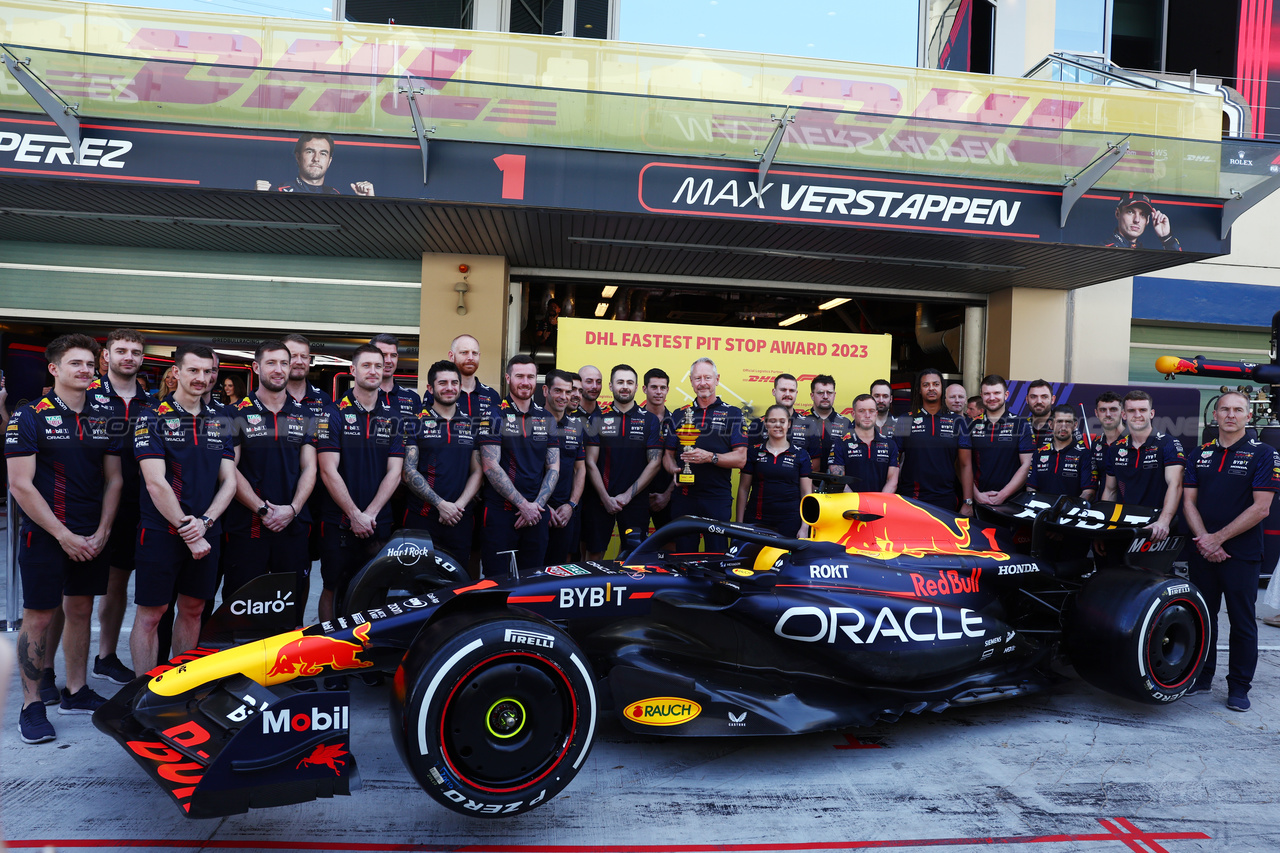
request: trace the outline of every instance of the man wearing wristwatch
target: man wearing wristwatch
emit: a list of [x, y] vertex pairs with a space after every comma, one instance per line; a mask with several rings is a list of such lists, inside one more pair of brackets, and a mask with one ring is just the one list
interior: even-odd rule
[[[692, 405], [677, 410], [670, 419], [673, 427], [666, 436], [665, 467], [670, 474], [677, 475], [688, 461], [695, 476], [693, 485], [681, 485], [678, 480], [671, 500], [672, 516], [693, 515], [728, 521], [732, 519], [731, 473], [734, 468], [742, 469], [747, 460], [747, 443], [741, 409], [724, 403], [716, 393], [719, 382], [718, 369], [710, 358], [702, 357], [691, 365], [690, 381], [696, 396]], [[682, 450], [676, 431], [686, 420], [686, 411], [691, 412], [693, 425], [699, 429], [699, 435], [693, 446]], [[707, 552], [723, 552], [727, 547], [727, 537], [713, 534], [701, 534]], [[681, 551], [697, 551], [698, 536], [676, 538], [673, 547]]]
[[135, 600], [137, 611], [129, 644], [135, 671], [141, 673], [154, 667], [161, 652], [157, 636], [159, 622], [177, 593], [171, 652], [174, 656], [196, 646], [204, 604], [215, 595], [221, 529], [219, 520], [232, 500], [236, 487], [233, 437], [228, 419], [200, 399], [216, 377], [214, 354], [208, 346], [182, 345], [175, 353], [175, 373], [179, 383], [172, 396], [156, 408], [141, 411], [134, 433], [134, 451], [144, 483], [135, 560]]
[[266, 573], [293, 573], [297, 580], [295, 595], [297, 621], [301, 622], [308, 597], [311, 563], [307, 546], [311, 519], [307, 504], [317, 479], [316, 440], [309, 410], [286, 392], [290, 366], [290, 351], [282, 341], [268, 340], [258, 346], [252, 367], [259, 384], [233, 407], [236, 467], [236, 499], [227, 510], [223, 595], [225, 601], [251, 579]]
[[586, 486], [584, 419], [572, 413], [569, 401], [573, 386], [570, 373], [556, 368], [547, 374], [545, 386], [546, 410], [555, 418], [560, 438], [560, 474], [548, 504], [548, 542], [545, 560], [548, 564], [561, 563], [578, 558], [581, 528], [581, 512], [579, 508]]

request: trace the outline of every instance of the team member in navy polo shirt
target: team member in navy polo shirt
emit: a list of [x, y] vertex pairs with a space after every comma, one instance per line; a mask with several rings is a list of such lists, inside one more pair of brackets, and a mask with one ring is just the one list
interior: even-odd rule
[[[790, 421], [788, 440], [793, 445], [811, 451], [811, 455], [817, 452], [818, 446], [816, 437], [811, 447], [806, 426], [795, 418], [795, 403], [798, 392], [798, 383], [794, 376], [788, 373], [782, 373], [775, 377], [772, 392], [776, 404], [785, 407]], [[751, 421], [746, 427], [748, 447], [752, 448], [763, 444], [767, 437], [763, 417]], [[751, 455], [750, 449], [748, 455], [749, 459]]]
[[1007, 408], [1008, 391], [1006, 380], [992, 373], [982, 379], [980, 391], [983, 401], [984, 415], [969, 426], [972, 472], [972, 498], [979, 505], [1000, 505], [1024, 488], [1035, 448], [1030, 422], [1009, 412]]
[[1062, 405], [1053, 408], [1051, 422], [1052, 434], [1050, 439], [1035, 450], [1027, 482], [1028, 489], [1054, 495], [1066, 495], [1091, 500], [1095, 495], [1098, 483], [1091, 453], [1084, 441], [1075, 437], [1077, 419], [1071, 406]]
[[546, 510], [560, 473], [560, 440], [554, 417], [532, 401], [538, 368], [529, 356], [515, 355], [508, 361], [506, 372], [509, 396], [503, 400], [489, 429], [480, 438], [482, 463], [488, 486], [485, 491], [483, 564], [486, 574], [504, 573], [510, 562], [507, 552], [515, 551], [517, 567], [523, 568], [539, 566], [547, 551], [548, 527]]
[[748, 457], [739, 479], [736, 514], [737, 521], [766, 527], [786, 536], [801, 536], [805, 527], [798, 512], [801, 499], [812, 492], [812, 465], [807, 451], [789, 441], [791, 417], [786, 405], [776, 404], [767, 409], [762, 420], [767, 431], [764, 442], [748, 449]]
[[476, 376], [480, 361], [480, 345], [474, 337], [465, 334], [457, 337], [451, 342], [448, 357], [459, 369], [461, 380], [461, 392], [457, 402], [458, 409], [465, 416], [471, 419], [477, 434], [484, 430], [490, 419], [501, 403], [501, 396], [497, 390], [479, 381]]
[[[972, 493], [972, 474], [967, 426], [962, 416], [950, 412], [942, 403], [942, 377], [938, 369], [926, 368], [916, 375], [913, 390], [913, 411], [901, 419], [901, 425], [891, 435], [902, 451], [898, 493], [929, 503], [953, 512], [957, 510], [958, 495]], [[959, 510], [965, 516], [972, 514], [972, 498], [967, 498]]]
[[588, 560], [602, 559], [616, 524], [622, 550], [631, 551], [647, 536], [649, 511], [647, 500], [647, 487], [661, 466], [663, 457], [662, 428], [658, 418], [635, 402], [638, 380], [638, 373], [630, 365], [621, 364], [612, 367], [610, 382], [613, 403], [607, 410], [599, 409], [588, 425], [586, 440], [586, 472], [592, 488], [584, 507], [583, 546]]
[[[312, 364], [311, 346], [309, 340], [301, 334], [291, 333], [280, 338], [290, 352], [289, 378], [286, 390], [290, 397], [307, 408], [311, 419], [310, 428], [314, 431], [315, 424], [324, 408], [333, 401], [328, 393], [308, 381], [308, 377]], [[308, 507], [312, 521], [308, 543], [308, 557], [313, 562], [320, 558], [320, 526], [317, 522], [320, 516], [325, 489], [313, 488]]]
[[866, 393], [855, 398], [853, 405], [854, 427], [833, 443], [828, 466], [828, 474], [857, 478], [857, 485], [844, 487], [848, 491], [896, 493], [899, 477], [898, 449], [894, 441], [879, 434], [875, 427], [877, 412], [875, 400]]
[[474, 513], [471, 505], [480, 488], [482, 476], [476, 437], [471, 420], [458, 410], [457, 402], [460, 395], [460, 374], [453, 362], [442, 360], [430, 365], [427, 375], [432, 402], [419, 413], [416, 426], [407, 434], [402, 478], [409, 492], [403, 527], [429, 530], [434, 545], [449, 553], [464, 567], [469, 563], [474, 529]]
[[[1280, 463], [1271, 447], [1244, 436], [1250, 413], [1249, 401], [1239, 392], [1225, 392], [1218, 400], [1214, 415], [1219, 426], [1219, 438], [1202, 445], [1186, 465], [1183, 510], [1197, 550], [1189, 559], [1189, 578], [1203, 594], [1211, 616], [1210, 650], [1217, 648], [1217, 615], [1224, 597], [1230, 624], [1227, 708], [1245, 712], [1250, 706], [1248, 695], [1258, 660], [1258, 639], [1255, 609], [1263, 548], [1262, 522], [1267, 518], [1275, 492], [1280, 489]], [[1209, 691], [1216, 668], [1216, 652], [1212, 651], [1190, 693]]]
[[548, 504], [548, 542], [545, 563], [560, 563], [576, 558], [579, 549], [582, 513], [580, 505], [586, 490], [585, 425], [582, 419], [571, 413], [569, 403], [572, 387], [571, 373], [556, 369], [548, 372], [545, 387], [546, 409], [556, 420], [560, 436], [560, 473]]
[[1049, 382], [1042, 379], [1036, 379], [1027, 386], [1026, 401], [1028, 412], [1026, 418], [1032, 430], [1032, 438], [1034, 446], [1038, 447], [1047, 443], [1052, 439], [1054, 431], [1052, 410], [1056, 402], [1056, 397]]
[[299, 621], [308, 596], [311, 565], [307, 545], [311, 523], [307, 502], [318, 480], [314, 425], [308, 409], [286, 392], [292, 355], [283, 342], [271, 340], [258, 345], [252, 368], [258, 379], [258, 387], [234, 406], [233, 428], [236, 439], [237, 498], [227, 510], [223, 600], [253, 578], [266, 573], [294, 573], [297, 579], [296, 598]]
[[[887, 437], [895, 437], [898, 424], [892, 412], [893, 394], [891, 385], [887, 379], [876, 379], [869, 387], [869, 393], [877, 405], [877, 432]], [[944, 409], [942, 396], [941, 375], [935, 370], [930, 369], [917, 374], [913, 396], [920, 397], [920, 385], [925, 374], [938, 376], [938, 395], [939, 405]], [[913, 401], [913, 409], [919, 409], [922, 404], [918, 401]]]
[[811, 382], [810, 395], [813, 408], [806, 412], [798, 412], [793, 415], [793, 432], [798, 431], [806, 437], [805, 447], [810, 453], [814, 471], [825, 471], [832, 448], [852, 427], [850, 420], [836, 413], [834, 406], [836, 387], [835, 379], [829, 375], [822, 374], [815, 377]]
[[[691, 365], [690, 379], [695, 395], [694, 403], [678, 410], [672, 415], [672, 427], [666, 436], [665, 467], [670, 474], [677, 475], [688, 461], [696, 481], [691, 485], [677, 482], [671, 503], [672, 516], [694, 515], [728, 521], [732, 516], [731, 470], [746, 465], [747, 445], [741, 409], [725, 404], [716, 394], [719, 378], [718, 370], [710, 358], [702, 357]], [[681, 448], [676, 431], [691, 414], [691, 423], [699, 429], [699, 435], [693, 447]], [[700, 534], [707, 552], [723, 552], [727, 547], [727, 537], [710, 533]], [[698, 536], [677, 538], [674, 547], [691, 553], [698, 549]]]
[[1100, 434], [1091, 437], [1091, 449], [1096, 479], [1100, 488], [1105, 485], [1107, 448], [1118, 441], [1123, 433], [1122, 398], [1113, 391], [1104, 391], [1095, 398], [1095, 415], [1101, 428]]
[[175, 655], [196, 646], [204, 604], [215, 595], [221, 530], [220, 518], [229, 506], [236, 488], [233, 436], [229, 420], [203, 402], [202, 396], [216, 379], [215, 359], [210, 347], [184, 344], [175, 351], [175, 371], [179, 384], [173, 395], [154, 410], [143, 410], [134, 434], [134, 449], [146, 488], [142, 493], [141, 518], [136, 550], [135, 597], [137, 612], [129, 643], [135, 670], [143, 673], [155, 666], [160, 652], [156, 630], [177, 593], [171, 648]]
[[380, 389], [384, 361], [382, 351], [366, 343], [353, 352], [350, 371], [355, 382], [339, 401], [326, 407], [317, 424], [317, 445], [319, 472], [327, 494], [321, 517], [321, 565], [323, 588], [319, 603], [319, 619], [327, 621], [334, 617], [334, 599], [366, 561], [377, 552], [390, 536], [392, 518], [388, 502], [400, 481], [405, 450], [397, 414], [389, 407], [386, 396]]
[[1152, 422], [1155, 413], [1148, 393], [1134, 389], [1124, 396], [1122, 413], [1129, 432], [1107, 448], [1106, 477], [1103, 499], [1158, 509], [1161, 515], [1150, 525], [1153, 541], [1161, 541], [1168, 536], [1180, 504], [1185, 457], [1180, 442], [1172, 436], [1164, 433], [1153, 433]]
[[126, 608], [129, 577], [134, 568], [134, 549], [140, 513], [141, 476], [137, 461], [132, 452], [124, 452], [123, 440], [131, 440], [137, 415], [145, 408], [154, 408], [157, 404], [137, 379], [144, 357], [145, 338], [135, 329], [116, 329], [108, 334], [104, 350], [107, 361], [107, 372], [88, 389], [94, 400], [105, 403], [113, 409], [108, 431], [122, 442], [121, 464], [123, 481], [120, 503], [108, 545], [110, 567], [107, 591], [99, 600], [99, 651], [93, 662], [92, 675], [119, 684], [126, 684], [134, 678], [134, 672], [123, 665], [117, 654], [119, 636]]
[[61, 606], [66, 616], [63, 640], [67, 685], [61, 692], [60, 714], [93, 713], [105, 700], [85, 685], [93, 598], [107, 590], [108, 562], [105, 550], [116, 513], [122, 484], [119, 441], [107, 433], [111, 408], [85, 394], [92, 381], [99, 348], [93, 339], [83, 335], [64, 335], [51, 342], [45, 352], [53, 390], [34, 403], [19, 408], [6, 428], [5, 452], [11, 489], [25, 516], [19, 532], [19, 562], [23, 591], [23, 618], [17, 649], [22, 675], [23, 705], [18, 728], [25, 743], [52, 741], [56, 735], [47, 718], [38, 688], [48, 661], [46, 636], [55, 611]]
[[395, 374], [398, 364], [398, 338], [390, 334], [378, 334], [368, 342], [381, 351], [384, 357], [383, 377], [380, 387], [381, 391], [387, 396], [390, 407], [401, 418], [403, 423], [411, 423], [415, 421], [423, 406], [421, 398], [414, 389], [395, 383]]
[[[644, 393], [644, 408], [657, 418], [662, 427], [662, 438], [665, 457], [666, 435], [671, 426], [670, 422], [671, 414], [665, 405], [669, 391], [669, 375], [659, 368], [653, 368], [645, 372], [643, 389]], [[674, 489], [674, 477], [667, 471], [664, 463], [650, 482], [648, 499], [650, 518], [655, 529], [659, 528], [671, 520], [670, 502]]]

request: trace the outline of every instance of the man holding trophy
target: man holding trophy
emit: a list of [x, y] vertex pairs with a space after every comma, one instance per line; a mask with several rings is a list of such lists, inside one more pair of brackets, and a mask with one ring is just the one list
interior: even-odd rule
[[[743, 467], [746, 461], [747, 445], [742, 412], [739, 408], [725, 404], [715, 392], [719, 383], [718, 369], [710, 358], [702, 357], [691, 365], [690, 381], [695, 393], [695, 402], [674, 412], [670, 422], [675, 427], [666, 436], [665, 469], [676, 477], [675, 487], [671, 500], [672, 516], [692, 515], [728, 521], [732, 518], [731, 470]], [[727, 547], [727, 536], [706, 533], [701, 535], [705, 552], [723, 552]], [[674, 546], [677, 551], [693, 552], [699, 549], [698, 535], [675, 539]]]

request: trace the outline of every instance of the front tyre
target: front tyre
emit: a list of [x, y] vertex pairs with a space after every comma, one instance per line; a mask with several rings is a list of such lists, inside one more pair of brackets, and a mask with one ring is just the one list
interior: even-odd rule
[[1078, 673], [1093, 685], [1117, 695], [1147, 704], [1164, 704], [1180, 698], [1191, 686], [1209, 654], [1210, 616], [1199, 590], [1181, 578], [1157, 576], [1141, 570], [1101, 570], [1079, 593], [1071, 610], [1065, 634], [1066, 650]]
[[596, 686], [584, 654], [566, 634], [550, 624], [505, 610], [486, 614], [458, 614], [431, 625], [418, 638], [395, 675], [391, 709], [393, 734], [405, 764], [426, 792], [445, 807], [462, 814], [485, 817], [506, 816], [524, 812], [554, 797], [572, 780], [584, 762], [594, 739], [597, 710]]

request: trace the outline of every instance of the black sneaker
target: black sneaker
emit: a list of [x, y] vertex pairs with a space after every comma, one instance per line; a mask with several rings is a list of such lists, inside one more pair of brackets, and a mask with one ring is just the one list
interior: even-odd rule
[[1212, 686], [1210, 682], [1197, 682], [1182, 695], [1189, 696], [1211, 692]]
[[36, 744], [51, 741], [56, 738], [56, 733], [54, 728], [47, 718], [45, 706], [39, 702], [34, 702], [22, 709], [19, 720], [19, 731], [22, 741], [29, 744]]
[[44, 668], [38, 687], [38, 693], [40, 700], [44, 705], [49, 706], [59, 704], [61, 697], [60, 692], [55, 683], [55, 672], [53, 668]]
[[105, 658], [95, 657], [92, 673], [95, 678], [109, 681], [119, 685], [127, 685], [136, 678], [134, 672], [125, 667], [116, 654], [114, 653]]
[[86, 714], [91, 714], [105, 703], [106, 699], [85, 685], [74, 694], [70, 694], [66, 688], [62, 688], [59, 713], [63, 715]]
[[1236, 689], [1232, 689], [1229, 693], [1229, 697], [1226, 703], [1226, 707], [1232, 711], [1243, 712], [1249, 710], [1251, 704], [1246, 692]]

